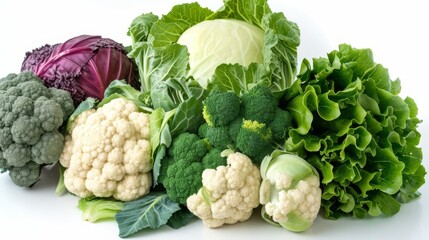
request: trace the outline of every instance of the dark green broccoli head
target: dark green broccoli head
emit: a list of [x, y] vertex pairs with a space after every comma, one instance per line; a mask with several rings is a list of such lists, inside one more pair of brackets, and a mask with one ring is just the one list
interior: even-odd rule
[[236, 147], [243, 153], [251, 158], [252, 158], [260, 154], [264, 149], [269, 148], [272, 140], [272, 135], [271, 131], [264, 123], [260, 123], [256, 121], [244, 120], [238, 134], [237, 139]]
[[11, 132], [12, 138], [14, 142], [19, 143], [30, 145], [32, 145], [36, 144], [39, 140], [41, 135], [42, 135], [43, 131], [40, 120], [36, 117], [32, 116], [22, 116], [17, 119], [14, 122], [11, 128]]
[[28, 81], [18, 84], [17, 87], [21, 89], [21, 95], [25, 97], [31, 98], [34, 101], [43, 96], [47, 98], [50, 98], [50, 94], [48, 89], [44, 86], [42, 82], [34, 80], [35, 81]]
[[203, 157], [202, 162], [202, 164], [204, 169], [215, 169], [219, 166], [226, 166], [227, 164], [227, 158], [221, 156], [222, 150], [221, 150], [217, 148], [213, 148]]
[[273, 140], [278, 141], [284, 140], [286, 138], [287, 132], [287, 131], [291, 125], [291, 121], [292, 121], [290, 113], [287, 111], [277, 108], [275, 112], [274, 118], [272, 122], [271, 122], [269, 126], [272, 132], [273, 138]]
[[17, 185], [23, 187], [30, 187], [36, 183], [39, 179], [41, 171], [41, 166], [38, 164], [34, 162], [31, 161], [22, 167], [12, 167], [8, 169], [9, 171], [9, 175], [13, 182]]
[[227, 125], [235, 119], [238, 115], [240, 111], [240, 98], [233, 92], [219, 92], [215, 91], [210, 93], [204, 101], [203, 116], [205, 120], [209, 126], [222, 126]]
[[200, 137], [202, 139], [206, 138], [207, 134], [207, 130], [209, 126], [208, 125], [205, 121], [204, 123], [199, 126], [198, 131], [198, 137]]
[[235, 143], [237, 139], [238, 133], [240, 129], [243, 122], [243, 118], [240, 117], [240, 116], [235, 119], [235, 120], [230, 123], [228, 131], [230, 137], [233, 142]]
[[182, 160], [175, 161], [169, 166], [167, 171], [167, 175], [164, 179], [163, 184], [169, 197], [175, 202], [180, 203], [186, 205], [186, 199], [191, 195], [197, 192], [202, 186], [202, 177], [203, 167], [201, 162], [195, 162], [189, 163], [188, 161], [181, 159]]
[[242, 97], [242, 110], [244, 119], [249, 120], [257, 121], [261, 123], [269, 124], [273, 120], [277, 106], [277, 101], [272, 93], [269, 88], [261, 85], [257, 85], [248, 92], [244, 93]]
[[8, 161], [3, 157], [3, 153], [0, 149], [0, 173], [2, 173], [6, 171], [11, 167], [8, 163]]
[[43, 97], [39, 97], [34, 104], [34, 116], [40, 120], [42, 129], [47, 132], [55, 130], [59, 128], [62, 124], [64, 120], [63, 113], [63, 109], [62, 111], [61, 105], [54, 100]]
[[31, 150], [29, 146], [27, 145], [17, 143], [13, 143], [3, 152], [3, 156], [7, 161], [10, 166], [17, 167], [22, 167], [26, 164], [31, 161]]
[[[44, 86], [43, 81], [31, 72], [22, 72], [18, 74], [10, 74], [0, 80], [0, 149], [2, 152], [2, 158], [11, 166], [7, 168], [13, 181], [20, 186], [28, 186], [36, 182], [38, 178], [39, 167], [34, 167], [34, 164], [42, 166], [53, 163], [59, 160], [63, 148], [64, 142], [63, 136], [58, 131], [58, 130], [74, 110], [73, 102], [69, 93], [62, 90], [50, 89]], [[26, 182], [24, 177], [28, 177]]]
[[62, 153], [64, 144], [64, 136], [56, 130], [55, 131], [49, 132], [44, 133], [36, 144], [31, 147], [31, 156], [33, 161], [39, 164], [50, 164], [54, 163], [58, 161]]
[[3, 150], [3, 151], [7, 149], [13, 142], [12, 135], [10, 133], [10, 128], [8, 127], [2, 127], [4, 128], [0, 128], [0, 151]]
[[169, 154], [177, 161], [182, 159], [188, 162], [196, 162], [201, 161], [202, 158], [207, 152], [210, 147], [204, 140], [199, 138], [196, 134], [186, 132], [179, 135], [174, 139], [170, 148], [169, 149]]
[[58, 104], [60, 104], [63, 111], [63, 117], [64, 117], [63, 121], [67, 121], [68, 117], [74, 112], [75, 108], [73, 102], [73, 100], [69, 92], [66, 91], [61, 89], [53, 88], [49, 88], [49, 92], [51, 95], [51, 99], [55, 100]]
[[229, 134], [229, 127], [227, 126], [213, 127], [215, 126], [208, 126], [206, 136], [207, 139], [211, 145], [217, 148], [224, 149], [226, 149], [228, 146], [233, 144], [233, 142]]
[[13, 103], [11, 111], [16, 117], [25, 116], [29, 116], [33, 115], [34, 111], [34, 107], [33, 100], [29, 98], [22, 96], [20, 96], [16, 98], [16, 99]]

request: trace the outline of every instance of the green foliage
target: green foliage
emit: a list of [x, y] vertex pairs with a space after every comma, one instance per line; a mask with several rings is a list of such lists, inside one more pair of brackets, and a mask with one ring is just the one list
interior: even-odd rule
[[304, 59], [299, 77], [283, 97], [286, 108], [291, 114], [294, 127], [290, 131], [285, 146], [287, 151], [295, 152], [309, 161], [320, 173], [323, 186], [322, 201], [325, 217], [335, 219], [341, 216], [350, 216], [359, 217], [384, 215], [389, 216], [399, 211], [400, 202], [407, 202], [419, 196], [418, 189], [424, 184], [426, 172], [422, 164], [422, 150], [418, 146], [421, 135], [416, 127], [422, 121], [417, 118], [417, 106], [411, 98], [400, 98], [400, 81], [390, 79], [387, 69], [374, 62], [371, 49], [356, 49], [343, 43], [338, 50], [330, 52], [326, 58], [315, 58], [312, 65]]

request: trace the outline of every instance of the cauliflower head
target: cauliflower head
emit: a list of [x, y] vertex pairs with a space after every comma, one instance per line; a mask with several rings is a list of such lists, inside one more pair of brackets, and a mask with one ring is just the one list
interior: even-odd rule
[[68, 191], [82, 198], [93, 196], [102, 197], [111, 197], [123, 201], [131, 201], [145, 195], [149, 192], [152, 183], [151, 168], [151, 151], [149, 139], [149, 115], [138, 111], [137, 105], [123, 98], [117, 98], [98, 108], [85, 111], [75, 119], [66, 138], [64, 148], [59, 162], [66, 168], [64, 175], [64, 184]]
[[315, 168], [299, 156], [281, 151], [277, 150], [264, 159], [261, 165], [261, 169], [262, 183], [260, 189], [260, 202], [262, 205], [262, 217], [268, 222], [275, 225], [279, 225], [288, 230], [296, 232], [300, 232], [309, 228], [318, 214], [321, 203], [321, 192], [319, 176]]
[[254, 209], [259, 206], [259, 188], [261, 179], [259, 169], [254, 165], [249, 157], [238, 152], [228, 154], [227, 161], [227, 166], [219, 166], [215, 169], [207, 169], [203, 171], [202, 178], [203, 185], [196, 194], [191, 195], [187, 200], [187, 207], [193, 214], [202, 219], [204, 224], [211, 228], [215, 228], [220, 227], [225, 224], [234, 224], [238, 222], [243, 222], [249, 219]]

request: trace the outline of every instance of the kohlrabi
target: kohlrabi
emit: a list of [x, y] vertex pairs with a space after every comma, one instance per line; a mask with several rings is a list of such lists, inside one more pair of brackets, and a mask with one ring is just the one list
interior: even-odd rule
[[260, 171], [263, 180], [260, 189], [260, 202], [262, 205], [262, 217], [269, 223], [281, 226], [289, 231], [300, 232], [306, 230], [311, 226], [319, 211], [321, 203], [321, 193], [319, 177], [318, 173], [315, 168], [302, 158], [297, 155], [285, 152], [276, 149], [270, 156], [265, 157], [261, 164]]

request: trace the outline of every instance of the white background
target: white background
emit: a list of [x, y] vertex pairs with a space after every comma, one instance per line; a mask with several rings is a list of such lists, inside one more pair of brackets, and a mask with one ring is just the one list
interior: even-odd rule
[[[401, 97], [409, 96], [414, 98], [419, 107], [419, 116], [423, 121], [418, 130], [422, 133], [421, 146], [424, 152], [424, 156], [428, 156], [429, 116], [427, 89], [429, 64], [428, 9], [424, 1], [404, 1], [370, 0], [352, 1], [330, 0], [323, 1], [295, 0], [268, 0], [272, 10], [276, 12], [284, 12], [287, 18], [297, 23], [301, 30], [301, 45], [298, 50], [299, 59], [324, 56], [343, 42], [358, 48], [372, 48], [375, 60], [389, 69], [392, 79], [400, 78], [402, 83]], [[81, 34], [92, 34], [110, 38], [127, 45], [131, 42], [126, 34], [130, 22], [137, 16], [143, 13], [152, 12], [158, 15], [168, 12], [174, 4], [194, 1], [174, 0], [76, 0], [72, 1], [50, 0], [0, 0], [0, 77], [19, 70], [26, 51], [31, 50], [47, 43], [54, 44]], [[164, 227], [156, 231], [145, 231], [132, 238], [162, 239], [298, 239], [424, 239], [429, 233], [429, 183], [421, 188], [422, 196], [417, 200], [402, 206], [401, 211], [395, 216], [388, 218], [383, 217], [364, 219], [342, 218], [336, 221], [326, 220], [319, 217], [308, 231], [297, 234], [266, 224], [259, 217], [258, 212], [247, 222], [217, 229], [209, 229], [203, 226], [201, 222], [196, 222], [179, 230], [174, 230]], [[43, 173], [43, 179], [33, 189], [25, 189], [13, 186], [7, 174], [0, 175], [0, 239], [118, 239], [118, 230], [115, 222], [107, 222], [92, 224], [81, 220], [76, 198], [70, 195], [59, 197], [55, 196], [54, 191], [58, 175], [55, 170], [46, 169]], [[223, 4], [221, 0], [199, 0], [200, 4], [215, 10]], [[427, 157], [424, 161], [425, 168], [429, 169]]]

